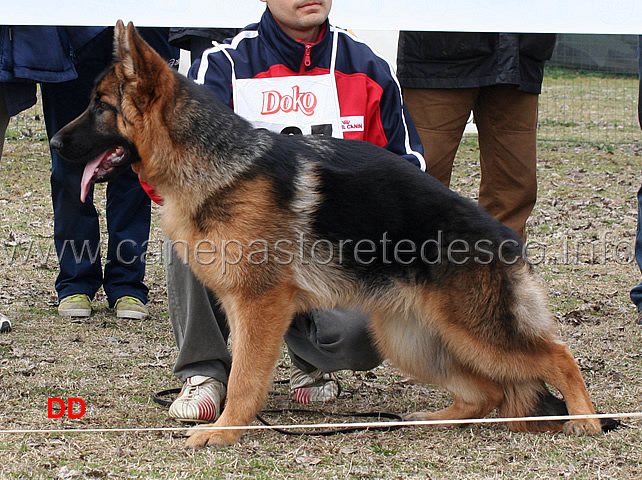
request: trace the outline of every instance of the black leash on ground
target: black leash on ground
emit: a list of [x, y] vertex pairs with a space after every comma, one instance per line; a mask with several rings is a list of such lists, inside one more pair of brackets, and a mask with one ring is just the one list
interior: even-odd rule
[[[373, 418], [380, 422], [382, 418], [394, 421], [401, 421], [402, 417], [395, 414], [383, 412], [345, 413], [329, 413], [316, 410], [296, 409], [272, 409], [261, 411], [261, 414], [285, 414], [290, 413], [302, 415], [328, 416], [332, 416], [344, 418]], [[402, 426], [380, 427], [367, 427], [354, 427], [331, 429], [304, 431], [293, 431], [285, 429], [276, 428], [272, 429], [284, 435], [297, 436], [329, 436], [341, 433], [344, 434], [363, 430], [380, 431], [390, 431], [402, 428]], [[168, 407], [172, 404], [172, 400], [167, 400], [162, 397], [180, 393], [181, 388], [175, 388], [161, 391], [153, 395], [154, 402], [162, 406]], [[256, 417], [258, 421], [267, 426], [273, 426], [257, 413]]]
[[[395, 421], [402, 421], [402, 417], [395, 414], [382, 412], [344, 413], [331, 413], [313, 410], [297, 409], [276, 409], [274, 410], [263, 410], [261, 414], [282, 414], [291, 413], [309, 415], [332, 416], [346, 418], [373, 418], [380, 422], [383, 418]], [[298, 431], [276, 428], [274, 430], [285, 435], [296, 436], [329, 436], [341, 433], [344, 434], [363, 430], [378, 431], [390, 431], [402, 428], [401, 425], [386, 427], [369, 427], [365, 426], [359, 427], [351, 427], [323, 430]], [[272, 425], [259, 415], [255, 415], [258, 421], [267, 426]]]
[[170, 389], [164, 390], [154, 394], [153, 397], [154, 402], [162, 406], [169, 408], [173, 402], [172, 400], [167, 400], [163, 398], [171, 395], [177, 394], [181, 392], [181, 388]]

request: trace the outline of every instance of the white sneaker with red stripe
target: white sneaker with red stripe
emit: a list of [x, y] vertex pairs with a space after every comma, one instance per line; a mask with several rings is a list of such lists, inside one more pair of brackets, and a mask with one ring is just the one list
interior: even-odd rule
[[302, 371], [296, 367], [292, 365], [290, 375], [290, 392], [294, 401], [299, 403], [306, 404], [313, 402], [326, 402], [337, 398], [341, 390], [337, 375], [334, 373], [328, 373], [318, 370], [308, 373]]
[[188, 377], [179, 395], [170, 406], [169, 413], [169, 417], [182, 422], [191, 423], [213, 423], [220, 416], [222, 404], [226, 394], [226, 387], [219, 381], [213, 378], [200, 375]]

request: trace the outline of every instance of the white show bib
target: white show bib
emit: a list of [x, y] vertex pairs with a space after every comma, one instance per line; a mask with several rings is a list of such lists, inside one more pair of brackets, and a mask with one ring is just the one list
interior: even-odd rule
[[232, 64], [232, 80], [234, 111], [258, 128], [265, 128], [277, 133], [310, 135], [319, 134], [343, 138], [335, 74], [335, 66], [337, 46], [337, 30], [333, 37], [333, 46], [330, 72], [328, 74], [307, 76], [294, 76], [252, 79], [237, 79], [232, 58], [224, 48], [223, 51]]

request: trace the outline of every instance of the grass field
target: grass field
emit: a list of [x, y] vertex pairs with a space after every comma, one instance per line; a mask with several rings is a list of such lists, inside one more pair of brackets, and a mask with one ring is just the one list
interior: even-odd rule
[[551, 67], [547, 69], [540, 99], [539, 136], [542, 141], [590, 142], [596, 145], [610, 145], [637, 142], [640, 137], [640, 130], [637, 118], [638, 82], [637, 76], [620, 74], [600, 75], [595, 73], [579, 72]]
[[[116, 320], [99, 291], [91, 319], [70, 322], [57, 316], [54, 283], [57, 267], [52, 238], [53, 224], [49, 194], [50, 161], [43, 126], [34, 109], [13, 122], [0, 167], [0, 310], [14, 319], [15, 331], [0, 337], [0, 429], [109, 428], [148, 428], [177, 426], [166, 417], [166, 409], [152, 402], [152, 393], [179, 386], [171, 371], [177, 353], [168, 318], [164, 274], [160, 260], [161, 238], [155, 211], [147, 275], [151, 316], [143, 321]], [[0, 434], [0, 479], [23, 478], [62, 479], [132, 479], [136, 478], [255, 479], [630, 479], [642, 477], [642, 420], [624, 420], [625, 427], [605, 435], [578, 438], [546, 434], [516, 434], [499, 425], [440, 428], [409, 427], [389, 432], [369, 431], [326, 437], [292, 437], [265, 431], [247, 433], [238, 445], [224, 449], [184, 450], [184, 432], [147, 432]], [[541, 109], [542, 136], [539, 154], [539, 201], [529, 223], [529, 252], [546, 287], [561, 334], [575, 354], [597, 408], [606, 413], [642, 411], [642, 329], [634, 325], [635, 313], [627, 293], [641, 279], [632, 255], [636, 218], [635, 193], [641, 184], [640, 131], [628, 126], [631, 143], [619, 145], [607, 138], [576, 143], [552, 141], [553, 137], [566, 138], [565, 128], [581, 134], [589, 120], [559, 120], [551, 109]], [[398, 413], [443, 407], [451, 401], [443, 391], [408, 381], [386, 363], [369, 373], [342, 372], [343, 392], [339, 400], [320, 408], [324, 412], [306, 418], [288, 413], [269, 417], [275, 423], [345, 421], [337, 414], [370, 411]], [[476, 138], [467, 136], [460, 148], [453, 189], [475, 198], [479, 179]], [[86, 414], [80, 419], [47, 419], [47, 398], [79, 397], [86, 401]], [[282, 385], [276, 385], [266, 408], [293, 408]], [[628, 92], [617, 105], [630, 110], [631, 118], [612, 120], [606, 118], [596, 130], [612, 128], [614, 122], [636, 125]], [[276, 379], [287, 379], [288, 359], [284, 356], [276, 372]], [[98, 210], [104, 214], [104, 186], [97, 187]], [[621, 79], [606, 79], [598, 88], [605, 91]], [[551, 78], [546, 87], [552, 89], [567, 78]], [[626, 89], [635, 87], [634, 80], [627, 79]]]

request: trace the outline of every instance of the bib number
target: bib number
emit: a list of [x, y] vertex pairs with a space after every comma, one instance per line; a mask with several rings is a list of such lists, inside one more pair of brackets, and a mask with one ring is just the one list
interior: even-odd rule
[[[332, 136], [332, 124], [320, 124], [318, 125], [310, 125], [311, 132], [309, 133], [312, 135], [319, 135]], [[280, 132], [280, 134], [289, 135], [304, 135], [301, 129], [295, 126], [284, 127]]]

